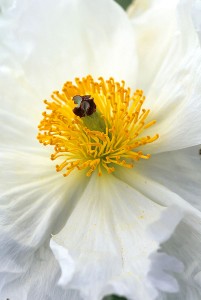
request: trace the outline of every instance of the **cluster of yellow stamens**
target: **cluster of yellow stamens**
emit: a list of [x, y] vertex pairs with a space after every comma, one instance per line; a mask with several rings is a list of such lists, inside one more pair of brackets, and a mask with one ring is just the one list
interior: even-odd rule
[[[54, 145], [55, 152], [51, 157], [52, 160], [62, 157], [62, 162], [55, 167], [57, 171], [65, 170], [64, 176], [68, 175], [75, 169], [81, 170], [86, 169], [86, 175], [90, 176], [95, 169], [98, 169], [98, 174], [102, 175], [103, 169], [110, 173], [115, 171], [115, 165], [118, 165], [129, 168], [133, 168], [133, 162], [141, 159], [148, 159], [151, 155], [142, 153], [139, 148], [147, 143], [151, 143], [158, 138], [158, 133], [152, 137], [148, 136], [142, 136], [143, 131], [154, 124], [155, 120], [146, 123], [145, 121], [150, 111], [142, 108], [145, 98], [142, 91], [138, 90], [131, 96], [129, 88], [125, 88], [125, 82], [117, 83], [112, 77], [106, 82], [101, 76], [98, 82], [94, 81], [90, 75], [83, 79], [75, 78], [75, 85], [71, 82], [66, 82], [61, 93], [57, 91], [53, 92], [51, 102], [45, 100], [46, 108], [51, 113], [43, 112], [43, 118], [39, 126], [40, 132], [38, 136], [38, 140], [45, 145]], [[75, 115], [73, 110], [76, 106], [72, 99], [77, 95], [90, 95], [96, 105], [96, 112], [90, 116], [80, 117]]]

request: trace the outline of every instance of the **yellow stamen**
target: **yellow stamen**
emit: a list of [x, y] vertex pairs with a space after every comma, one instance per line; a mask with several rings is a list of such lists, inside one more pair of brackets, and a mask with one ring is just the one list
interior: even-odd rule
[[[117, 83], [112, 77], [106, 82], [101, 76], [97, 82], [90, 76], [87, 77], [82, 79], [76, 78], [74, 84], [71, 82], [66, 82], [61, 93], [57, 91], [53, 92], [51, 102], [45, 100], [46, 108], [51, 113], [43, 112], [43, 119], [40, 123], [39, 128], [40, 132], [37, 137], [40, 143], [44, 145], [54, 145], [55, 153], [51, 155], [51, 159], [63, 158], [62, 164], [56, 166], [56, 171], [66, 170], [64, 176], [68, 175], [75, 169], [81, 170], [86, 169], [86, 175], [90, 176], [97, 168], [99, 177], [105, 169], [109, 174], [115, 171], [115, 166], [118, 165], [128, 168], [132, 168], [134, 162], [140, 159], [149, 159], [151, 154], [143, 154], [138, 148], [155, 141], [160, 136], [157, 134], [151, 137], [141, 135], [146, 129], [155, 124], [155, 120], [145, 123], [150, 111], [141, 108], [145, 100], [142, 90], [138, 90], [131, 96], [129, 88], [125, 89], [125, 82]], [[73, 110], [76, 105], [72, 100], [75, 95], [89, 95], [93, 98], [96, 105], [96, 112], [92, 115], [81, 117], [74, 115]]]

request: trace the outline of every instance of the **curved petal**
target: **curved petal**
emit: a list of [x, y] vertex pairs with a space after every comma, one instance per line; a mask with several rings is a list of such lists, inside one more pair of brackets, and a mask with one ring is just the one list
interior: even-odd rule
[[162, 1], [164, 0], [135, 0], [130, 6], [128, 10], [128, 14], [130, 18], [133, 25], [133, 29], [136, 37], [136, 46], [139, 59], [138, 66], [138, 71], [137, 86], [142, 89], [147, 93], [153, 81], [156, 76], [159, 69], [169, 50], [171, 41], [174, 36], [175, 31], [177, 30], [176, 25], [176, 7], [179, 0]]
[[[151, 201], [145, 196], [111, 175], [105, 175], [101, 178], [97, 178], [93, 175], [85, 191], [64, 227], [57, 235], [53, 236], [54, 241], [64, 248], [68, 249], [69, 253], [75, 261], [75, 273], [70, 283], [64, 284], [65, 289], [73, 289], [80, 290], [83, 299], [101, 299], [104, 295], [114, 293], [128, 297], [130, 299], [154, 299], [156, 292], [147, 278], [147, 274], [150, 268], [149, 254], [157, 250], [159, 243], [154, 236], [150, 234], [147, 230], [151, 223], [157, 220], [165, 208]], [[171, 233], [182, 217], [182, 213], [171, 217], [175, 225], [167, 230], [163, 221], [163, 217], [159, 220], [161, 231], [160, 241], [165, 240]], [[61, 281], [66, 277], [65, 270], [61, 267], [63, 271]]]
[[174, 151], [154, 155], [147, 161], [143, 161], [139, 162], [136, 166], [136, 172], [141, 174], [145, 174], [148, 178], [153, 180], [168, 188], [186, 200], [195, 207], [201, 211], [201, 155], [199, 154], [200, 146]]
[[[75, 270], [75, 264], [68, 252], [64, 247], [60, 246], [58, 246], [51, 238], [50, 242], [50, 246], [53, 252], [55, 257], [59, 262], [61, 269], [62, 276], [58, 282], [59, 283], [57, 284], [62, 286], [68, 284], [68, 283], [71, 279]], [[62, 275], [65, 274], [65, 276]]]
[[201, 217], [201, 212], [194, 207], [179, 195], [172, 191], [166, 186], [161, 184], [155, 180], [148, 177], [146, 173], [146, 169], [140, 171], [139, 172], [140, 168], [126, 170], [125, 168], [120, 168], [115, 174], [116, 177], [125, 182], [144, 195], [149, 199], [162, 206], [167, 207], [176, 206], [180, 208], [186, 212], [190, 212], [196, 216]]
[[24, 73], [24, 78], [29, 81], [33, 88], [44, 97], [48, 95], [55, 89], [59, 89], [66, 80], [73, 80], [74, 77], [78, 77], [86, 75], [90, 73], [94, 76], [104, 76], [108, 77], [113, 76], [119, 80], [123, 79], [132, 84], [135, 80], [136, 62], [134, 36], [130, 22], [126, 14], [114, 1], [108, 0], [94, 1], [96, 2], [77, 0], [73, 1], [69, 0], [58, 0], [55, 6], [55, 1], [34, 1], [18, 1], [10, 1], [10, 5], [3, 5], [0, 23], [0, 33], [2, 40], [2, 50], [3, 64], [12, 69], [18, 70], [21, 69]]
[[[162, 152], [179, 149], [196, 145], [201, 143], [201, 121], [200, 123], [201, 115], [201, 50], [197, 34], [194, 27], [191, 15], [192, 9], [192, 1], [188, 0], [180, 0], [176, 10], [174, 2], [174, 10], [170, 19], [169, 16], [169, 9], [167, 13], [167, 19], [163, 28], [163, 39], [166, 39], [166, 31], [169, 30], [169, 25], [174, 27], [170, 35], [168, 33], [166, 51], [163, 57], [158, 64], [154, 76], [151, 75], [152, 80], [148, 83], [147, 94], [146, 106], [151, 109], [150, 117], [157, 120], [157, 124], [150, 129], [148, 135], [158, 133], [161, 137], [154, 143], [146, 147], [150, 153]], [[152, 39], [150, 43], [150, 47], [157, 47], [161, 50], [161, 43], [158, 43], [158, 40]], [[151, 27], [145, 13], [141, 17], [147, 29]], [[153, 14], [153, 19], [156, 14], [157, 8], [153, 4], [153, 8], [146, 14]], [[157, 28], [160, 28], [160, 19], [163, 26], [163, 14], [155, 18], [159, 21]], [[161, 3], [162, 8], [165, 14], [165, 6], [164, 1], [155, 1]], [[153, 55], [156, 57], [160, 56], [156, 50]], [[141, 76], [144, 76], [149, 71], [144, 71]], [[139, 43], [139, 47], [144, 48], [144, 45]], [[149, 67], [149, 61], [145, 66]], [[169, 2], [171, 8], [172, 1]], [[149, 60], [154, 62], [154, 58]], [[149, 36], [149, 31], [146, 32]], [[139, 68], [139, 73], [142, 71]]]

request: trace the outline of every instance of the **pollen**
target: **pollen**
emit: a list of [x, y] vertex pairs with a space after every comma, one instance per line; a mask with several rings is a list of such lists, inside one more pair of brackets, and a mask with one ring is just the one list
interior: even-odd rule
[[54, 91], [50, 101], [45, 100], [46, 110], [43, 114], [43, 118], [38, 127], [39, 131], [38, 138], [39, 142], [46, 146], [49, 145], [54, 147], [54, 152], [50, 158], [59, 162], [56, 166], [56, 171], [62, 171], [64, 176], [68, 176], [73, 170], [85, 170], [88, 177], [96, 170], [100, 177], [105, 171], [110, 174], [115, 171], [117, 166], [128, 168], [132, 168], [139, 159], [149, 159], [150, 155], [142, 151], [144, 145], [151, 143], [158, 139], [158, 133], [153, 136], [146, 135], [146, 129], [154, 125], [156, 120], [146, 121], [151, 110], [143, 108], [145, 97], [142, 90], [136, 90], [132, 95], [130, 88], [125, 88], [125, 81], [115, 82], [113, 77], [106, 81], [101, 77], [96, 81], [90, 76], [81, 79], [76, 78], [74, 83], [69, 81], [64, 84], [62, 92]]

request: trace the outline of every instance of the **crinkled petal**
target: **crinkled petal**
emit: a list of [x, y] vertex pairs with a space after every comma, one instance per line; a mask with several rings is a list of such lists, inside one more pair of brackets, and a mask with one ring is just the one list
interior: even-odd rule
[[173, 256], [169, 256], [163, 252], [164, 253], [160, 252], [155, 254], [153, 254], [150, 258], [152, 262], [152, 267], [149, 273], [149, 276], [152, 283], [161, 291], [175, 293], [175, 292], [179, 292], [179, 287], [176, 278], [175, 278], [169, 274], [168, 275], [168, 271], [176, 273], [181, 273], [184, 269], [183, 264]]
[[166, 253], [179, 259], [183, 263], [184, 267], [183, 272], [175, 274], [175, 277], [179, 286], [179, 293], [170, 295], [162, 293], [158, 299], [159, 300], [200, 300], [201, 284], [200, 276], [201, 272], [201, 222], [200, 218], [194, 217], [189, 215], [179, 224], [171, 238], [166, 242], [162, 246], [162, 252]]
[[2, 70], [4, 65], [8, 68], [23, 72], [25, 77], [34, 89], [44, 97], [48, 95], [55, 89], [59, 89], [66, 80], [73, 80], [74, 78], [90, 74], [96, 77], [103, 76], [107, 77], [114, 76], [119, 80], [124, 79], [132, 85], [136, 78], [135, 74], [136, 70], [135, 43], [131, 24], [126, 14], [115, 2], [110, 0], [92, 1], [88, 0], [84, 1], [80, 0], [60, 0], [55, 4], [54, 0], [46, 1], [35, 0], [27, 1], [12, 0], [7, 4], [4, 0], [2, 3], [2, 13], [0, 21], [1, 50], [3, 63]]
[[[170, 295], [168, 294], [161, 294], [158, 299], [163, 299], [186, 300], [193, 299], [198, 300], [200, 293], [200, 287], [201, 257], [200, 253], [201, 245], [201, 213], [178, 195], [170, 191], [164, 186], [149, 178], [132, 170], [128, 171], [121, 170], [121, 171], [118, 175], [122, 180], [128, 183], [145, 196], [151, 200], [167, 207], [175, 205], [185, 211], [185, 215], [182, 222], [178, 226], [174, 235], [164, 236], [168, 239], [166, 243], [161, 232], [162, 227], [156, 222], [149, 227], [149, 231], [153, 235], [154, 239], [159, 241], [162, 246], [161, 251], [165, 254], [175, 257], [184, 265], [184, 272], [174, 276], [178, 279], [179, 289], [179, 293]], [[160, 291], [166, 282], [165, 289], [172, 280], [166, 281], [166, 275], [162, 277], [160, 259], [154, 261], [153, 267], [150, 271], [151, 281]], [[164, 216], [165, 211], [161, 217], [163, 220], [163, 226], [169, 229], [174, 225], [174, 219], [171, 219], [171, 215], [177, 214], [178, 212], [173, 210], [168, 212], [167, 217]], [[174, 287], [174, 283], [172, 282], [172, 287]], [[172, 275], [172, 272], [167, 271]]]
[[[176, 215], [172, 215], [173, 226], [168, 229], [160, 216], [162, 212], [166, 211], [166, 208], [154, 202], [125, 183], [110, 175], [97, 178], [96, 175], [91, 177], [90, 181], [86, 189], [64, 227], [57, 235], [53, 236], [54, 241], [64, 248], [68, 249], [69, 253], [75, 262], [75, 273], [70, 283], [62, 285], [66, 289], [74, 289], [79, 290], [84, 299], [101, 299], [104, 295], [114, 293], [126, 296], [130, 299], [154, 299], [158, 293], [148, 280], [147, 274], [150, 269], [150, 264], [149, 255], [158, 249], [159, 243], [169, 237], [183, 215], [182, 211]], [[158, 220], [161, 231], [161, 235], [160, 242], [156, 242], [156, 238], [148, 230], [150, 224], [156, 221]], [[62, 278], [66, 276], [65, 273], [69, 269], [64, 270], [61, 264], [62, 274]]]
[[59, 262], [59, 264], [61, 268], [62, 278], [61, 276], [58, 282], [58, 285], [64, 286], [67, 285], [71, 278], [75, 270], [75, 264], [73, 260], [70, 256], [67, 250], [63, 247], [56, 244], [52, 238], [50, 241], [50, 246], [53, 252], [55, 257]]

